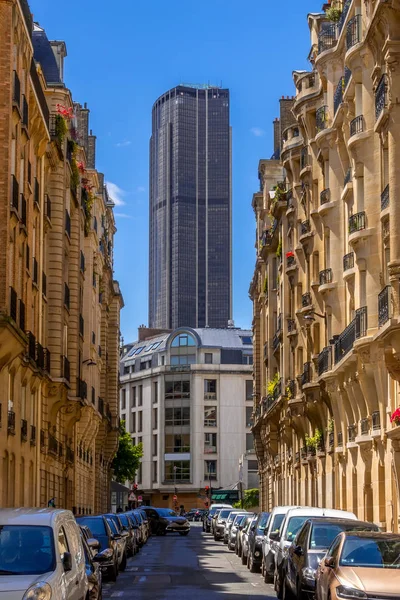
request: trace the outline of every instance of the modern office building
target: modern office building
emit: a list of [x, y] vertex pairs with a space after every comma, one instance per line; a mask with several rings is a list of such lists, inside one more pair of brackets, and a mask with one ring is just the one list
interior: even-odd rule
[[[174, 494], [179, 504], [184, 504], [185, 508], [204, 506], [204, 487], [209, 484], [214, 488], [234, 488], [239, 483], [239, 461], [243, 454], [249, 461], [243, 470], [246, 476], [250, 470], [250, 478], [258, 473], [251, 430], [252, 420], [252, 365], [253, 353], [251, 332], [239, 329], [201, 329], [181, 328], [171, 332], [146, 338], [142, 333], [140, 341], [124, 347], [121, 364], [120, 414], [135, 444], [142, 441], [144, 454], [137, 478], [140, 493], [145, 501], [162, 506], [174, 506]], [[247, 479], [243, 478], [244, 488], [247, 488]]]
[[400, 18], [398, 3], [350, 0], [339, 4], [340, 20], [332, 23], [332, 6], [326, 4], [322, 13], [309, 15], [311, 71], [294, 71], [295, 95], [292, 110], [294, 120], [282, 130], [281, 166], [285, 170], [270, 184], [277, 165], [266, 160], [260, 163], [261, 192], [254, 195], [253, 204], [256, 220], [256, 266], [250, 290], [254, 308], [254, 435], [260, 473], [260, 505], [265, 511], [277, 504], [303, 504], [353, 510], [359, 518], [378, 523], [383, 529], [399, 531], [400, 423], [398, 416], [400, 372], [400, 309], [399, 296], [400, 250], [400, 207], [398, 202], [400, 147], [400, 76], [397, 67], [400, 57], [398, 38]]
[[149, 257], [149, 327], [174, 329], [181, 326], [200, 327], [227, 327], [232, 314], [232, 295], [231, 252], [232, 239], [231, 216], [231, 139], [229, 119], [229, 90], [216, 87], [180, 85], [163, 94], [154, 104], [152, 114], [152, 134], [150, 144], [150, 212]]

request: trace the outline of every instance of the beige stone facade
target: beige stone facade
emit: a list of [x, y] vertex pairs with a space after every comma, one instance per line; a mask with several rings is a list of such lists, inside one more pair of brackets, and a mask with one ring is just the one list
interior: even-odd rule
[[[0, 426], [0, 506], [45, 506], [52, 497], [57, 507], [66, 507], [82, 514], [106, 509], [110, 503], [109, 490], [111, 464], [118, 442], [118, 402], [119, 316], [122, 300], [118, 285], [113, 279], [113, 237], [116, 232], [112, 207], [102, 175], [96, 171], [94, 161], [94, 138], [88, 131], [88, 110], [73, 102], [71, 94], [62, 81], [63, 60], [67, 50], [62, 42], [49, 43], [43, 31], [37, 26], [32, 36], [32, 20], [26, 0], [0, 0], [0, 145], [2, 152], [0, 171]], [[47, 67], [34, 59], [34, 36], [39, 34], [56, 60], [60, 81], [52, 82]]]
[[271, 172], [276, 169], [276, 161], [260, 161], [261, 192], [254, 195], [253, 204], [257, 222], [257, 261], [250, 291], [254, 307], [254, 432], [261, 479], [261, 507], [266, 510], [277, 504], [302, 504], [340, 508], [354, 511], [358, 517], [377, 522], [384, 530], [399, 530], [400, 427], [389, 421], [392, 413], [399, 406], [400, 356], [400, 318], [399, 295], [400, 259], [400, 209], [397, 201], [400, 184], [400, 70], [400, 2], [392, 0], [386, 2], [346, 0], [338, 23], [329, 22], [324, 14], [308, 16], [311, 39], [311, 72], [294, 72], [296, 95], [292, 110], [295, 122], [284, 130], [280, 158], [283, 171], [271, 192]]

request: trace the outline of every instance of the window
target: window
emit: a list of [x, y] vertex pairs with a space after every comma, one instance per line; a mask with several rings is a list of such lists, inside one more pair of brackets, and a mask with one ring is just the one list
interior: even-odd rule
[[158, 382], [154, 382], [153, 385], [153, 402], [154, 404], [158, 403]]
[[213, 362], [213, 354], [211, 353], [205, 353], [205, 363], [208, 364], [212, 364]]
[[178, 433], [168, 434], [168, 432], [165, 436], [165, 453], [190, 453], [190, 433], [184, 434]]
[[254, 438], [252, 433], [248, 433], [247, 435], [246, 433], [246, 451], [253, 451], [254, 449]]
[[69, 551], [67, 540], [64, 528], [62, 527], [61, 527], [58, 533], [58, 547], [61, 558], [62, 557], [64, 553]]
[[242, 344], [247, 345], [252, 345], [252, 338], [249, 336], [241, 336]]
[[217, 434], [215, 433], [205, 433], [204, 436], [204, 453], [216, 453], [217, 451]]
[[158, 480], [158, 465], [157, 461], [153, 461], [153, 475], [152, 479], [153, 483], [156, 483]]
[[139, 436], [138, 439], [138, 444], [142, 444], [143, 439], [142, 436]]
[[205, 407], [204, 410], [204, 426], [207, 427], [216, 427], [217, 425], [217, 408], [216, 406], [212, 406], [210, 407]]
[[205, 379], [204, 382], [204, 395], [205, 399], [215, 399], [216, 397], [216, 387], [217, 381], [214, 379]]
[[136, 386], [135, 386], [131, 388], [131, 408], [137, 407], [136, 406]]
[[136, 431], [136, 414], [134, 411], [132, 414], [131, 412], [130, 425], [130, 433], [135, 433]]
[[123, 373], [125, 375], [130, 373], [130, 366], [124, 366]]
[[156, 342], [158, 343], [154, 343], [151, 347], [151, 348], [153, 351], [161, 345], [161, 342]]
[[126, 391], [127, 390], [123, 389], [121, 391], [121, 410], [125, 410], [126, 408]]
[[173, 482], [186, 481], [190, 481], [190, 461], [165, 461], [164, 467], [165, 471], [165, 481]]
[[167, 407], [165, 410], [165, 426], [177, 426], [190, 425], [190, 407]]
[[194, 354], [189, 354], [187, 355], [172, 355], [171, 358], [171, 365], [175, 366], [178, 365], [184, 365], [195, 364], [196, 360], [196, 355]]
[[253, 365], [253, 355], [249, 354], [243, 354], [243, 364], [246, 365]]
[[254, 408], [246, 406], [246, 427], [252, 427], [253, 425], [253, 419], [252, 415], [253, 409]]
[[157, 429], [158, 427], [158, 408], [154, 408], [153, 411], [153, 429]]
[[217, 480], [217, 461], [215, 460], [206, 460], [204, 463], [204, 480]]
[[253, 381], [251, 380], [246, 380], [246, 400], [253, 400]]
[[161, 365], [164, 366], [165, 364], [165, 357], [163, 354], [161, 357]]
[[137, 482], [138, 484], [142, 482], [142, 463], [140, 463], [137, 473]]
[[142, 406], [143, 404], [143, 385], [139, 385], [138, 398], [138, 406]]
[[165, 399], [173, 399], [186, 398], [190, 398], [190, 381], [184, 381], [180, 380], [178, 381], [170, 380], [166, 380], [165, 385]]
[[195, 341], [191, 335], [187, 334], [180, 334], [174, 338], [171, 344], [171, 347], [177, 347], [194, 346], [196, 345]]
[[158, 453], [158, 436], [159, 435], [155, 434], [153, 436], [153, 456], [156, 456]]
[[142, 432], [143, 424], [143, 413], [142, 411], [138, 411], [138, 432]]

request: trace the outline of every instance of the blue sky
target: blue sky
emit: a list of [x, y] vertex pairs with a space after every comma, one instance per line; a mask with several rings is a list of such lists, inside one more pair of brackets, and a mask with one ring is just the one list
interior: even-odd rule
[[148, 162], [152, 104], [160, 94], [182, 82], [222, 84], [231, 91], [231, 122], [233, 130], [233, 218], [234, 317], [236, 326], [251, 327], [252, 309], [247, 293], [254, 266], [254, 218], [251, 206], [252, 194], [258, 189], [257, 166], [260, 158], [269, 158], [272, 152], [272, 121], [278, 114], [280, 96], [293, 95], [292, 70], [309, 68], [307, 57], [310, 45], [306, 14], [321, 10], [322, 0], [274, 2], [270, 0], [229, 1], [215, 0], [172, 0], [166, 1], [120, 0], [109, 2], [102, 0], [71, 0], [62, 4], [49, 0], [29, 0], [36, 21], [45, 28], [50, 39], [61, 39], [66, 42], [68, 53], [65, 66], [65, 80], [76, 101], [87, 102], [91, 112], [91, 127], [97, 136], [97, 168], [104, 173], [116, 200], [122, 203], [115, 210], [118, 230], [115, 247], [115, 276], [120, 282], [125, 302], [121, 317], [121, 330], [126, 342], [136, 339], [138, 324], [147, 323], [148, 304]]

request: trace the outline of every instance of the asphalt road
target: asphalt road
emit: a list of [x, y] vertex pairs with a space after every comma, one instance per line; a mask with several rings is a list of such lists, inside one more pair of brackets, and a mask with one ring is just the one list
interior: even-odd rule
[[104, 583], [103, 600], [118, 598], [129, 600], [236, 600], [247, 598], [254, 600], [274, 600], [276, 596], [272, 586], [264, 583], [260, 574], [251, 574], [246, 567], [241, 565], [240, 559], [221, 542], [215, 542], [211, 536], [202, 532], [200, 523], [193, 523], [188, 537], [170, 534], [165, 537], [151, 537], [138, 555], [128, 560], [127, 570], [120, 574], [116, 583]]

